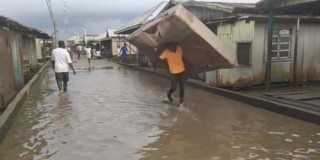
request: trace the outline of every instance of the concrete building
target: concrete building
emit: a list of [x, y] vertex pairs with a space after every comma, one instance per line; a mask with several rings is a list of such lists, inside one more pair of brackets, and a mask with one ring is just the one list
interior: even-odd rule
[[[38, 65], [38, 59], [46, 58], [37, 54], [36, 50], [38, 49], [36, 43], [36, 38], [40, 38], [45, 41], [45, 40], [50, 38], [47, 34], [33, 28], [27, 27], [15, 21], [3, 16], [0, 16], [0, 80], [0, 108], [6, 106], [24, 85], [28, 79], [28, 74], [33, 66]], [[45, 55], [44, 47], [40, 47], [42, 50], [41, 55]]]

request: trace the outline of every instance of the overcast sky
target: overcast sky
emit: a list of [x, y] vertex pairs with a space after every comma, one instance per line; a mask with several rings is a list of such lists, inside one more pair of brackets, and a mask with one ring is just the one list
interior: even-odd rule
[[[97, 35], [102, 33], [109, 29], [118, 29], [128, 21], [144, 13], [164, 0], [66, 0], [67, 4], [67, 11], [69, 27], [69, 36], [76, 35], [76, 33], [83, 35], [85, 31], [79, 26], [83, 26], [87, 28], [87, 34], [93, 34]], [[0, 0], [0, 14], [15, 20], [25, 25], [39, 29], [51, 35], [53, 31], [52, 23], [50, 19], [48, 9], [46, 4], [46, 0]], [[60, 39], [64, 38], [63, 34], [64, 30], [63, 28], [64, 22], [64, 5], [63, 0], [51, 0], [53, 10], [60, 35]], [[260, 0], [212, 0], [216, 2], [233, 2], [254, 3]], [[207, 1], [211, 0], [204, 0]]]

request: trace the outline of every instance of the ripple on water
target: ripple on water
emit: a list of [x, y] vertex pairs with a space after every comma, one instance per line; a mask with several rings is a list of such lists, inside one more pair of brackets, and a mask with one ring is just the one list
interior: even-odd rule
[[221, 97], [195, 89], [187, 88], [187, 96], [186, 106], [178, 108], [174, 106], [161, 103], [170, 81], [156, 78], [152, 76], [137, 72], [132, 72], [121, 67], [110, 70], [96, 70], [92, 72], [80, 72], [76, 76], [70, 75], [71, 79], [69, 92], [62, 96], [58, 96], [54, 79], [53, 73], [49, 73], [48, 79], [42, 84], [40, 88], [30, 95], [29, 100], [19, 112], [15, 123], [0, 148], [0, 154], [6, 159], [39, 159], [65, 160], [110, 159], [140, 159], [144, 160], [161, 159], [175, 159], [192, 160], [196, 159], [221, 160], [239, 160], [308, 159], [317, 159], [320, 155], [319, 147], [320, 139], [319, 127], [288, 118]]
[[[259, 146], [255, 147], [250, 147], [251, 152], [244, 156], [234, 158], [233, 160], [248, 160], [253, 158], [262, 159], [286, 159], [292, 159], [315, 160], [319, 158], [320, 158], [320, 146], [310, 144], [310, 140], [307, 140], [313, 137], [312, 135], [308, 137], [304, 137], [300, 135], [296, 134], [288, 134], [284, 132], [268, 132], [269, 135], [272, 135], [275, 140], [279, 139], [279, 136], [287, 142], [289, 142], [287, 146], [285, 147], [282, 146], [284, 145], [279, 145], [283, 147], [278, 147], [274, 146], [271, 148]], [[295, 148], [296, 145], [296, 147], [302, 146], [311, 147], [309, 148]], [[287, 137], [291, 137], [296, 138], [296, 142], [293, 140]], [[289, 150], [280, 149], [283, 148], [292, 148]]]

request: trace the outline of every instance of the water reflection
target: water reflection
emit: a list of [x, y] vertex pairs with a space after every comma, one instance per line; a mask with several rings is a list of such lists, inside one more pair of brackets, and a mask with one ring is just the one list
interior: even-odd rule
[[[211, 95], [201, 91], [188, 88], [189, 94], [187, 109], [168, 109], [161, 116], [161, 120], [158, 125], [162, 132], [155, 141], [145, 146], [136, 153], [143, 155], [143, 160], [164, 159], [176, 159], [191, 160], [195, 159], [212, 160], [248, 160], [252, 159], [257, 160], [288, 159], [305, 159], [316, 160], [320, 159], [319, 146], [320, 136], [316, 136], [320, 130], [319, 126], [314, 125], [260, 109], [255, 108], [251, 108], [242, 103], [231, 101], [226, 101], [221, 97], [215, 95]], [[194, 105], [190, 102], [198, 102]]]
[[0, 159], [6, 160], [17, 159], [28, 160], [32, 159], [69, 160], [108, 159], [112, 160], [137, 159], [147, 160], [162, 159], [176, 160], [180, 159], [187, 160], [234, 160], [261, 159], [265, 160], [282, 159], [306, 159], [315, 160], [319, 159], [320, 131], [319, 126], [304, 122], [260, 109], [199, 90], [187, 87], [186, 92], [186, 107], [178, 108], [172, 105], [162, 103], [170, 81], [115, 65], [112, 70], [95, 70], [78, 72], [76, 76], [71, 76], [69, 93], [59, 97], [55, 84], [53, 73], [49, 72], [47, 76], [32, 93], [26, 104], [18, 114], [17, 119], [0, 148]]

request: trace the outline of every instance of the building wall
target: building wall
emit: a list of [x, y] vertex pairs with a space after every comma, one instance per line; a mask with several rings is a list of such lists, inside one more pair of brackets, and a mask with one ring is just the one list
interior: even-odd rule
[[[309, 81], [320, 80], [320, 46], [316, 42], [320, 42], [320, 24], [307, 24], [302, 22], [300, 26], [298, 45], [297, 56], [297, 67], [296, 76], [298, 81], [301, 82]], [[290, 28], [292, 29], [291, 47], [291, 54], [289, 59], [278, 61], [272, 61], [272, 75], [271, 77], [273, 82], [292, 82], [294, 77], [294, 50], [296, 42], [296, 23], [288, 23], [286, 24], [275, 24], [275, 27]], [[255, 43], [257, 44], [262, 41], [262, 37], [264, 40], [264, 46], [260, 43], [259, 45], [255, 45], [258, 53], [261, 48], [265, 48], [263, 56], [258, 59], [263, 59], [263, 63], [262, 68], [256, 68], [262, 71], [262, 77], [265, 73], [265, 66], [267, 51], [267, 24], [263, 24], [259, 23], [261, 24], [256, 24], [255, 31], [257, 33], [262, 33], [264, 29], [264, 33], [262, 36], [261, 34], [255, 38]]]
[[24, 36], [23, 35], [21, 45], [22, 43], [22, 48], [23, 64], [24, 69], [27, 69], [24, 67], [29, 66], [36, 65], [37, 63], [37, 59], [36, 46], [34, 38], [32, 38], [28, 37]]
[[117, 54], [118, 45], [120, 47], [124, 44], [120, 42], [119, 39], [120, 38], [112, 38], [112, 53], [113, 55], [117, 55], [118, 53]]
[[[260, 23], [252, 21], [249, 22], [243, 21], [227, 24], [229, 23], [219, 25], [217, 29], [217, 35], [231, 50], [236, 55], [237, 42], [252, 42], [251, 54], [250, 58], [251, 66], [241, 66], [230, 69], [222, 69], [206, 73], [206, 82], [219, 87], [239, 87], [264, 84], [266, 67], [267, 53], [267, 44], [268, 38], [267, 23]], [[298, 81], [307, 81], [320, 80], [320, 46], [316, 42], [320, 42], [320, 24], [304, 24], [302, 23], [300, 27], [299, 36], [297, 58], [297, 72], [296, 76]], [[285, 29], [289, 29], [291, 37], [290, 40], [290, 53], [288, 58], [278, 59], [273, 59], [272, 62], [271, 78], [272, 82], [292, 82], [294, 78], [294, 55], [296, 40], [296, 23], [276, 23], [274, 26], [275, 30], [280, 28]]]
[[[287, 58], [279, 60], [272, 60], [271, 75], [271, 81], [274, 82], [292, 82], [294, 77], [293, 70], [294, 72], [294, 53], [295, 45], [296, 31], [296, 27], [294, 23], [275, 23], [274, 28], [275, 31], [280, 28], [285, 29], [290, 29], [291, 31], [290, 50], [289, 58]], [[258, 53], [259, 57], [257, 60], [262, 60], [262, 65], [257, 68], [257, 71], [260, 71], [260, 76], [263, 77], [263, 81], [265, 79], [265, 75], [267, 58], [268, 32], [268, 27], [267, 23], [257, 23], [255, 29], [256, 34], [258, 35], [255, 39], [255, 41], [260, 45], [255, 45], [256, 49], [256, 53], [254, 54]], [[261, 43], [258, 42], [263, 42], [263, 46]], [[253, 75], [256, 76], [257, 73]], [[261, 51], [263, 51], [262, 55]]]
[[[2, 80], [1, 76], [0, 77], [0, 108], [3, 108], [5, 106], [4, 93], [2, 84]], [[2, 75], [1, 70], [0, 71], [0, 75], [1, 75]]]
[[231, 13], [227, 13], [231, 10], [221, 11], [215, 9], [205, 8], [202, 6], [184, 6], [185, 8], [199, 19], [204, 22], [209, 22], [218, 19], [222, 19], [232, 15]]
[[[241, 66], [231, 69], [222, 69], [206, 73], [206, 82], [212, 85], [220, 87], [235, 86], [243, 86], [250, 85], [253, 81], [253, 68], [255, 67], [248, 66]], [[220, 24], [217, 29], [217, 35], [228, 48], [236, 55], [237, 42], [253, 42], [254, 38], [254, 28], [255, 24], [254, 21], [247, 22], [245, 21], [239, 21], [234, 24], [230, 23]], [[251, 53], [252, 59], [256, 58]], [[251, 62], [252, 66], [256, 65], [256, 63], [252, 63]], [[255, 61], [250, 61], [253, 62]]]
[[37, 55], [35, 49], [35, 40], [33, 37], [23, 36], [19, 33], [11, 30], [4, 30], [0, 29], [0, 89], [0, 108], [7, 104], [7, 103], [11, 101], [21, 88], [25, 85], [24, 72], [29, 69], [28, 66], [35, 65], [37, 64]]
[[320, 38], [320, 24], [301, 24], [300, 28], [298, 48], [298, 59], [297, 76], [300, 81], [307, 81], [320, 80], [320, 44], [319, 46]]
[[[119, 40], [121, 39], [114, 37], [116, 38], [112, 38], [108, 40], [103, 40], [103, 43], [108, 45], [105, 47], [111, 47], [111, 51], [112, 55], [116, 55], [118, 54], [117, 51], [118, 45], [121, 48], [124, 44], [123, 39]], [[127, 41], [124, 42], [128, 45], [128, 54], [136, 54], [137, 52], [137, 48]], [[112, 46], [109, 46], [110, 45]]]
[[13, 31], [10, 31], [11, 50], [12, 59], [13, 65], [13, 70], [15, 86], [15, 89], [18, 90], [23, 87], [24, 83], [23, 66], [24, 62], [23, 64], [23, 40], [21, 34]]
[[105, 47], [103, 49], [105, 53], [114, 55], [114, 56], [118, 54], [117, 51], [117, 47], [119, 43], [119, 40], [116, 38], [109, 38], [111, 39], [103, 40], [101, 41], [102, 45], [101, 47]]
[[[123, 39], [119, 40], [119, 38], [112, 38], [112, 46], [114, 55], [116, 54], [118, 45], [120, 45], [120, 49], [124, 44]], [[127, 43], [128, 50], [128, 54], [137, 54], [137, 48], [126, 40], [125, 41], [126, 45]]]
[[0, 30], [0, 80], [0, 107], [12, 99], [16, 93], [15, 81], [14, 74], [13, 64], [11, 42], [11, 35], [10, 31]]
[[42, 55], [42, 46], [41, 41], [43, 40], [39, 39], [36, 39], [35, 42], [36, 47], [35, 45], [36, 57], [36, 59], [42, 59], [43, 58]]
[[266, 62], [264, 58], [264, 52], [265, 52], [264, 48], [266, 47], [266, 43], [265, 43], [267, 39], [265, 36], [265, 25], [260, 25], [259, 23], [255, 23], [254, 32], [254, 39], [252, 45], [252, 56], [251, 60], [252, 66], [251, 65], [252, 73], [252, 85], [255, 85], [264, 83], [265, 79], [265, 70]]

